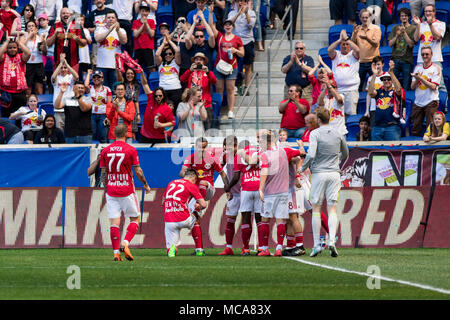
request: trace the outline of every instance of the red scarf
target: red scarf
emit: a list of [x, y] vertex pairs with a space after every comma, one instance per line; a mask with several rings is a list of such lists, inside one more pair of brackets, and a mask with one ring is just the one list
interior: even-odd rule
[[[28, 88], [26, 81], [25, 74], [25, 64], [22, 60], [22, 54], [17, 54], [13, 57], [10, 57], [6, 52], [4, 55], [4, 60], [1, 66], [2, 70], [1, 69], [2, 75], [2, 86], [9, 88], [18, 92], [25, 90]], [[12, 83], [11, 79], [16, 79], [16, 88], [11, 88]]]

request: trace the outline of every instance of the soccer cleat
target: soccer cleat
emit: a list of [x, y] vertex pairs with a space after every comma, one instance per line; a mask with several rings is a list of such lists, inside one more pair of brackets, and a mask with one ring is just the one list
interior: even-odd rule
[[282, 256], [291, 256], [294, 249], [294, 248], [287, 249], [287, 248], [282, 251]]
[[222, 252], [221, 252], [217, 254], [222, 256], [225, 255], [233, 255], [234, 253], [232, 249], [233, 248], [226, 247]]
[[177, 253], [177, 249], [175, 245], [171, 245], [171, 246], [168, 252], [168, 257], [170, 258], [175, 257]]
[[298, 246], [293, 249], [291, 253], [292, 256], [300, 256], [305, 254], [306, 252], [306, 251], [303, 245], [302, 246]]
[[250, 256], [250, 251], [249, 249], [245, 249], [243, 248], [240, 254], [242, 256]]
[[200, 250], [196, 250], [195, 255], [198, 256], [205, 256], [206, 254], [204, 250], [202, 249], [198, 249]]
[[331, 257], [338, 257], [338, 253], [335, 246], [329, 246], [330, 254]]
[[116, 253], [115, 252], [113, 261], [122, 261], [122, 257], [121, 257], [120, 253]]
[[280, 249], [276, 250], [276, 251], [274, 255], [276, 257], [281, 257], [282, 255], [282, 251], [283, 250]]
[[124, 255], [127, 260], [131, 261], [135, 260], [134, 259], [128, 246], [126, 243], [122, 242], [120, 247], [120, 251], [123, 252]]
[[316, 246], [315, 246], [312, 251], [310, 255], [310, 257], [314, 257], [321, 253], [323, 249], [320, 245]]
[[270, 249], [265, 249], [267, 250], [260, 250], [262, 251], [258, 253], [257, 256], [271, 256], [271, 254], [269, 250]]

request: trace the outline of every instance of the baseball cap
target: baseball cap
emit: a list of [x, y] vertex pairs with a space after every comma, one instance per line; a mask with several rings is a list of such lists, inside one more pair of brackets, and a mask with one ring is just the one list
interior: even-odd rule
[[150, 10], [150, 8], [147, 2], [144, 1], [143, 0], [139, 6], [139, 10], [143, 8], [148, 8], [146, 9]]
[[391, 79], [391, 76], [387, 73], [380, 77], [380, 80], [384, 80], [382, 79], [387, 78]]
[[228, 24], [226, 23], [230, 23], [233, 27], [234, 25], [234, 24], [232, 20], [230, 19], [228, 19], [224, 21], [223, 25]]
[[93, 77], [98, 76], [103, 77], [103, 73], [101, 71], [97, 70], [95, 70], [92, 76]]
[[163, 28], [163, 26], [170, 30], [170, 27], [168, 23], [164, 22], [163, 22], [161, 23], [160, 23], [158, 28], [161, 29], [162, 26]]
[[38, 20], [41, 19], [49, 20], [49, 18], [47, 14], [43, 13], [40, 15], [39, 14]]

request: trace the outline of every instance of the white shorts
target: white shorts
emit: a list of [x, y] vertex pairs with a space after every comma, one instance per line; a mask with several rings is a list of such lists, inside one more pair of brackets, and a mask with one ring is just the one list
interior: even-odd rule
[[246, 212], [261, 213], [262, 209], [261, 211], [262, 203], [258, 191], [241, 191], [241, 193], [240, 212]]
[[339, 172], [321, 172], [312, 174], [310, 196], [310, 202], [315, 205], [321, 205], [325, 197], [329, 205], [335, 204], [338, 200], [339, 192], [341, 187], [340, 174]]
[[288, 210], [289, 214], [293, 214], [297, 213], [301, 215], [305, 212], [305, 200], [307, 203], [307, 200], [304, 195], [305, 194], [304, 190], [300, 188], [300, 189], [295, 188], [294, 190], [290, 190], [289, 194], [288, 203]]
[[264, 196], [264, 202], [262, 205], [262, 209], [261, 216], [265, 218], [285, 219], [289, 219], [288, 204], [288, 193], [281, 193], [283, 194], [267, 195]]
[[[206, 194], [204, 200], [207, 201], [211, 200], [215, 193], [215, 189], [209, 182], [206, 190]], [[188, 204], [188, 210], [191, 212], [193, 212], [195, 208], [196, 200], [193, 198], [192, 197], [190, 201]]]
[[133, 193], [126, 197], [113, 197], [106, 194], [106, 203], [108, 214], [109, 219], [121, 218], [121, 212], [123, 212], [125, 217], [139, 217], [140, 215], [139, 203], [137, 199], [136, 193]]
[[190, 217], [183, 221], [177, 222], [166, 222], [165, 225], [165, 229], [166, 247], [169, 248], [173, 245], [178, 246], [180, 243], [180, 233], [181, 229], [186, 228], [190, 230], [192, 229], [195, 224], [196, 220], [196, 217], [192, 214], [191, 213]]
[[349, 115], [356, 114], [357, 112], [357, 106], [359, 98], [359, 94], [358, 90], [354, 90], [356, 91], [346, 91], [338, 92], [344, 96], [344, 110], [345, 114]]
[[233, 198], [227, 202], [226, 209], [226, 215], [229, 216], [235, 217], [238, 215], [240, 208], [241, 199], [240, 198], [240, 194], [233, 194]]

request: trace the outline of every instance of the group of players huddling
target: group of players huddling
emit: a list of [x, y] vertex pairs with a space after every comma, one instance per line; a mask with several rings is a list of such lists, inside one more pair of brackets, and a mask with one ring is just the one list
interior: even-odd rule
[[[316, 113], [320, 127], [311, 132], [308, 154], [306, 154], [301, 141], [297, 142], [299, 149], [293, 149], [284, 142], [279, 141], [274, 131], [264, 129], [257, 132], [257, 145], [252, 145], [246, 140], [239, 142], [236, 136], [227, 136], [223, 142], [223, 150], [218, 159], [212, 149], [208, 149], [208, 139], [201, 137], [196, 140], [194, 153], [186, 158], [179, 174], [181, 178], [171, 181], [166, 188], [162, 201], [164, 207], [165, 237], [168, 257], [175, 257], [180, 240], [180, 233], [183, 228], [190, 229], [195, 245], [194, 255], [201, 256], [205, 255], [200, 222], [209, 200], [215, 195], [214, 175], [217, 171], [222, 179], [227, 196], [225, 236], [226, 240], [226, 247], [219, 255], [234, 255], [232, 244], [235, 233], [236, 216], [241, 213], [241, 234], [243, 246], [240, 255], [250, 256], [249, 244], [252, 232], [252, 213], [257, 226], [258, 249], [257, 256], [271, 256], [269, 248], [270, 220], [274, 219], [277, 232], [277, 243], [274, 256], [300, 256], [306, 253], [303, 243], [303, 230], [298, 216], [311, 211], [314, 243], [310, 257], [316, 256], [328, 245], [331, 257], [337, 257], [336, 242], [337, 217], [336, 212], [336, 205], [340, 188], [339, 163], [348, 156], [348, 149], [344, 138], [328, 125], [330, 116], [329, 111], [319, 107]], [[116, 141], [102, 150], [100, 158], [100, 165], [106, 192], [107, 209], [111, 225], [110, 232], [115, 261], [121, 261], [121, 251], [127, 260], [134, 260], [128, 245], [138, 230], [140, 211], [134, 187], [132, 168], [143, 185], [146, 193], [150, 193], [150, 188], [140, 167], [136, 149], [126, 143], [126, 127], [120, 125], [115, 129]], [[119, 228], [121, 212], [131, 219], [124, 239], [121, 244]], [[321, 205], [325, 197], [327, 202], [328, 217], [321, 212]], [[321, 226], [326, 230], [328, 241], [321, 241], [320, 232]], [[283, 251], [285, 237], [287, 241]]]

